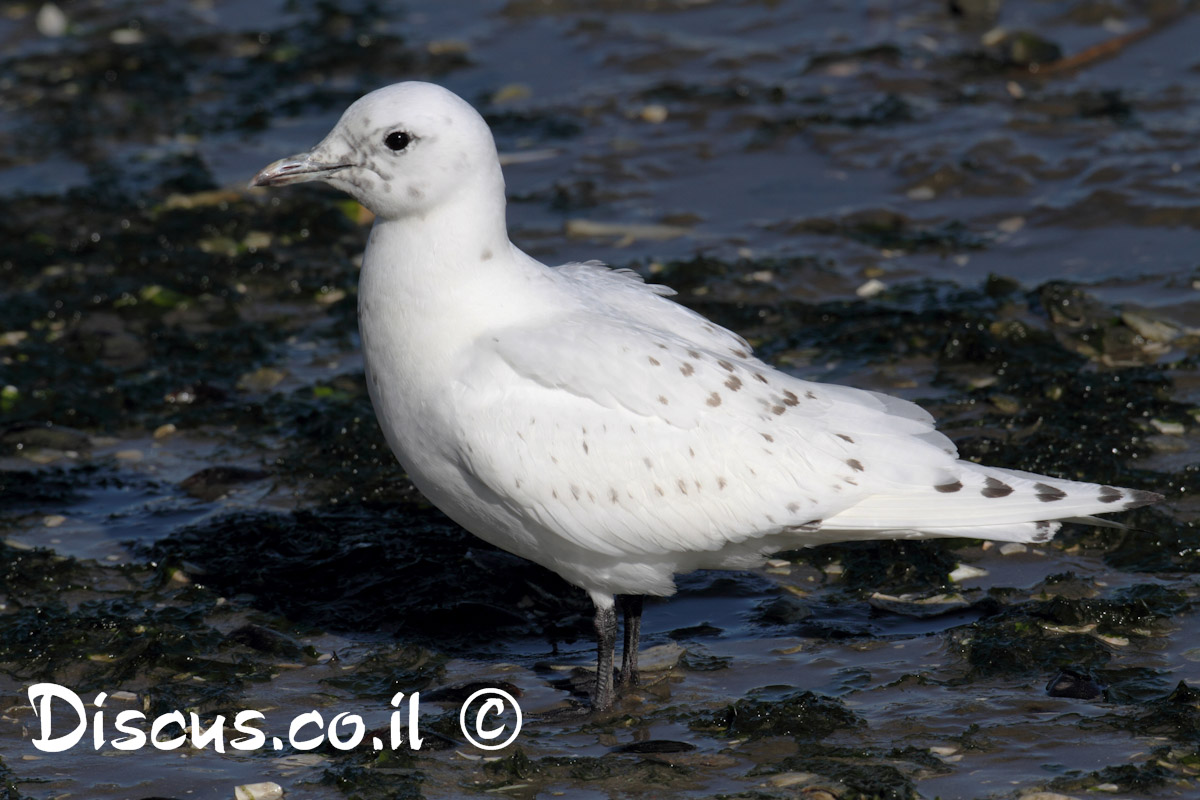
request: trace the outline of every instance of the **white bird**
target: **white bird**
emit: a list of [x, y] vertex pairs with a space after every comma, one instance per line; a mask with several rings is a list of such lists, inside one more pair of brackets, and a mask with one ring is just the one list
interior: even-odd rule
[[698, 569], [748, 569], [779, 550], [830, 542], [888, 538], [966, 537], [1036, 543], [1052, 538], [1060, 520], [1139, 506], [1162, 498], [1149, 492], [1058, 479], [963, 461], [926, 411], [911, 402], [868, 391], [800, 380], [757, 359], [744, 339], [667, 298], [674, 291], [593, 261], [549, 268], [512, 245], [507, 233], [505, 186], [493, 138], [484, 119], [460, 97], [437, 85], [407, 81], [372, 92], [350, 106], [330, 134], [309, 152], [275, 162], [257, 174], [250, 186], [277, 186], [318, 179], [349, 194], [376, 215], [359, 277], [359, 322], [369, 393], [385, 437], [415, 485], [454, 521], [485, 541], [549, 568], [589, 593], [596, 607], [598, 670], [592, 704], [598, 711], [612, 706], [617, 598], [626, 615], [621, 685], [635, 684], [642, 595], [672, 595], [675, 574]]

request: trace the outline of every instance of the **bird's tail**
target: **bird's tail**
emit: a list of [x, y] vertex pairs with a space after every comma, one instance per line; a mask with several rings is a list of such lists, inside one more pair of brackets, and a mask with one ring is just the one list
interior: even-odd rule
[[898, 486], [893, 490], [870, 495], [861, 502], [821, 522], [821, 530], [849, 534], [848, 538], [892, 538], [936, 536], [958, 536], [1005, 541], [1033, 542], [1048, 541], [1060, 527], [1058, 521], [1078, 521], [1110, 527], [1124, 527], [1090, 515], [1125, 510], [1162, 500], [1162, 496], [1153, 492], [1052, 478], [1020, 471], [982, 466], [960, 460], [958, 474], [940, 485], [924, 487]]

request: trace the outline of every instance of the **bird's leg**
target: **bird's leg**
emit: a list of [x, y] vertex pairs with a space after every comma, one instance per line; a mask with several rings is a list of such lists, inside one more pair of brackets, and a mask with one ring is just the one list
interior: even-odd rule
[[619, 678], [618, 688], [622, 690], [640, 685], [640, 675], [638, 669], [640, 630], [644, 598], [640, 595], [623, 595], [619, 597], [624, 615], [624, 627], [623, 658]]
[[593, 711], [606, 711], [612, 706], [614, 699], [613, 674], [615, 645], [617, 629], [617, 617], [615, 607], [611, 602], [606, 605], [597, 605], [594, 621], [598, 642], [598, 652], [596, 682], [592, 700]]

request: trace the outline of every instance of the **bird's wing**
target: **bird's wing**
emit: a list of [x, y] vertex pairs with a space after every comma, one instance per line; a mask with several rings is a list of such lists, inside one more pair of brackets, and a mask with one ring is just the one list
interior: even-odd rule
[[814, 528], [879, 491], [896, 491], [914, 483], [931, 486], [956, 480], [954, 447], [933, 429], [930, 416], [913, 404], [869, 392], [806, 382], [776, 371], [751, 356], [744, 342], [716, 327], [703, 346], [662, 325], [653, 328], [603, 314], [571, 313], [556, 325], [496, 330], [473, 345], [452, 392], [453, 416], [461, 421], [459, 462], [513, 511], [583, 547], [614, 555], [714, 550], [755, 537]]
[[647, 284], [639, 274], [630, 269], [610, 268], [597, 261], [567, 264], [554, 269], [551, 273], [568, 294], [578, 297], [586, 307], [633, 325], [671, 332], [693, 344], [719, 352], [726, 352], [743, 359], [751, 358], [752, 348], [743, 337], [716, 324], [694, 311], [667, 298], [676, 294], [675, 290], [662, 284]]
[[760, 537], [794, 534], [793, 544], [887, 536], [962, 536], [1021, 541], [1044, 540], [1057, 528], [1046, 521], [1119, 510], [1155, 501], [1159, 495], [981, 466], [958, 459], [954, 444], [934, 428], [932, 416], [913, 403], [869, 391], [804, 381], [774, 369], [755, 358], [745, 340], [666, 298], [667, 289], [643, 284], [635, 274], [582, 263], [557, 270], [576, 297], [556, 322], [493, 331], [475, 343], [452, 391], [453, 415], [460, 420], [460, 465], [517, 515], [580, 546], [615, 556], [713, 551]]

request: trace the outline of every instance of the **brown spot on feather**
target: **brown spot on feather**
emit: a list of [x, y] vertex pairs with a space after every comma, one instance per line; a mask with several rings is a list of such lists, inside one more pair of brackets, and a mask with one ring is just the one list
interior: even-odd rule
[[990, 498], [998, 498], [1008, 496], [1014, 491], [1012, 487], [997, 479], [992, 477], [988, 477], [985, 482], [985, 488], [981, 490], [981, 494], [985, 497]]
[[1067, 496], [1066, 492], [1053, 486], [1039, 482], [1034, 485], [1037, 499], [1042, 502], [1050, 502], [1060, 500]]

